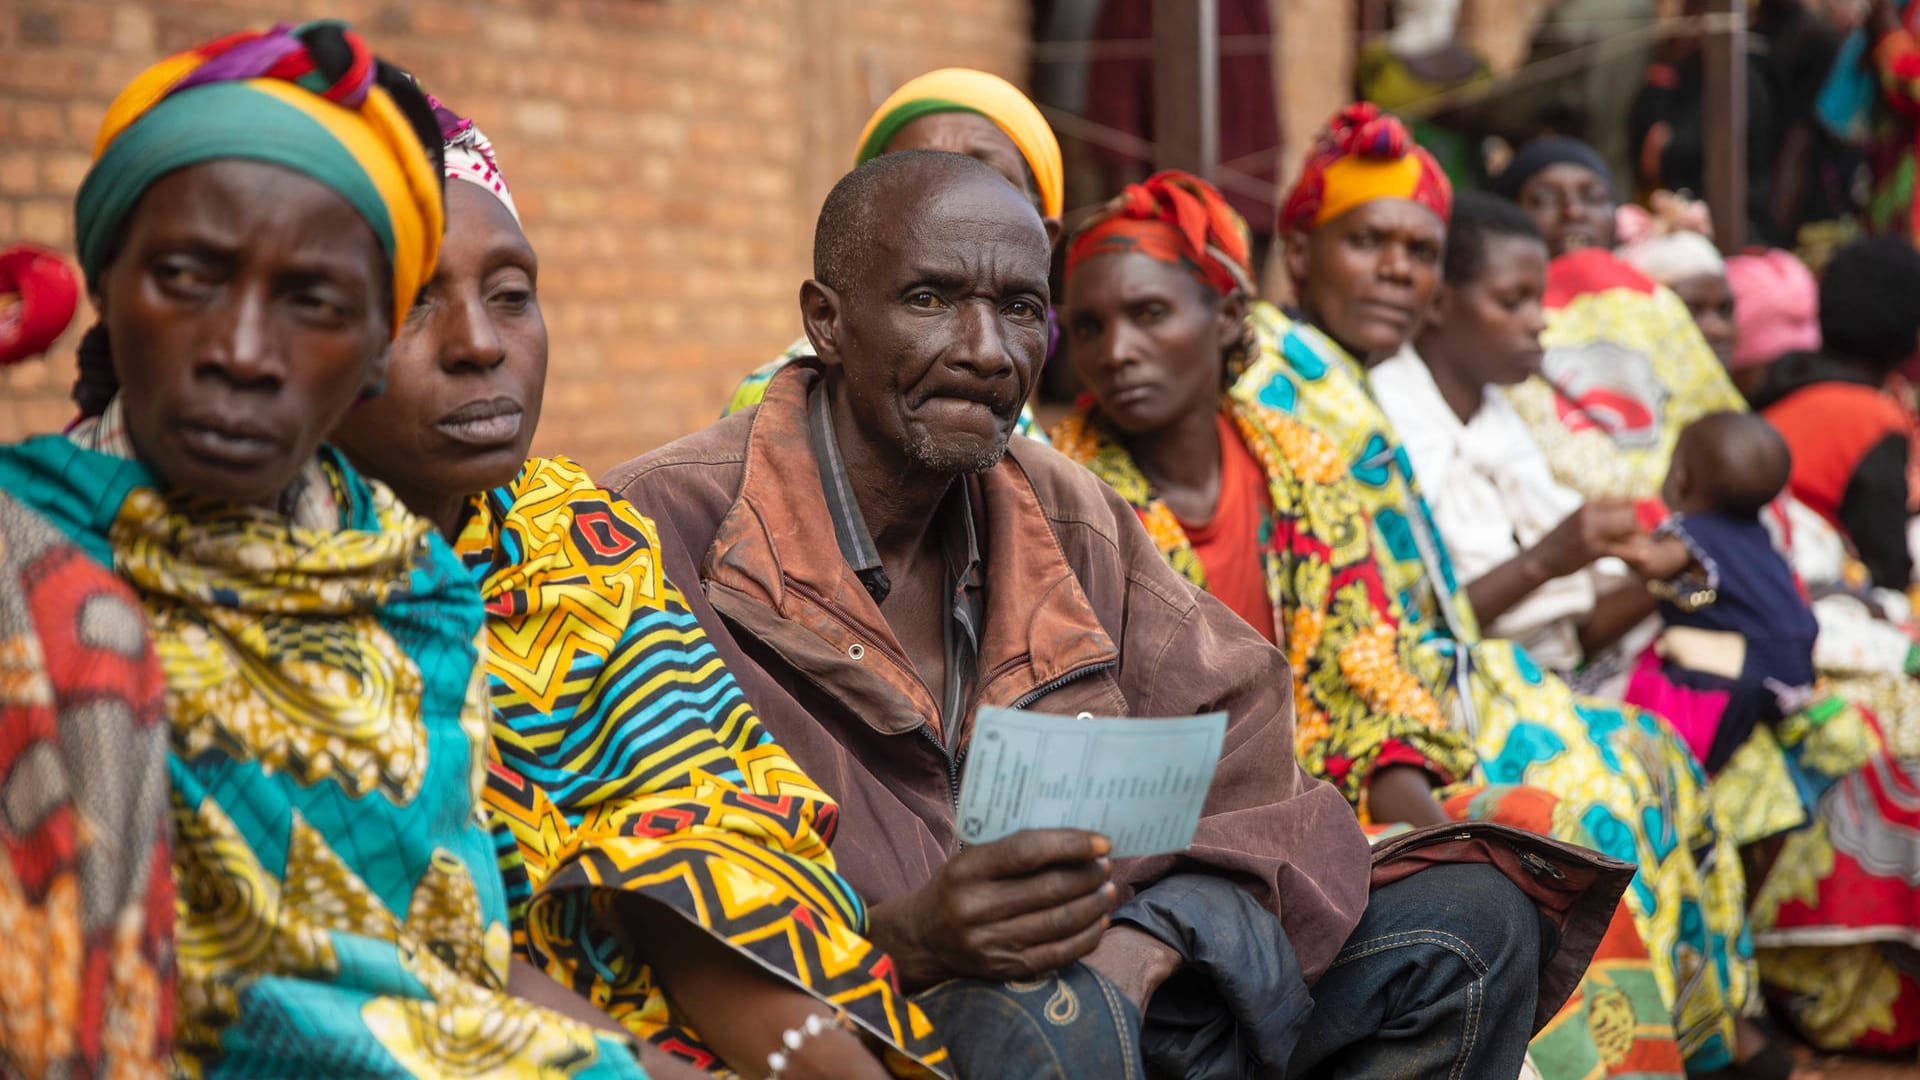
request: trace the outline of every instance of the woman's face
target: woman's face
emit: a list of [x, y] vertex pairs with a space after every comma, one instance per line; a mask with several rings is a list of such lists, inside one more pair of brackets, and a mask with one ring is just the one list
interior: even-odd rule
[[1237, 292], [1222, 299], [1182, 268], [1138, 252], [1097, 255], [1077, 265], [1068, 280], [1062, 318], [1068, 334], [1070, 362], [1111, 423], [1125, 434], [1156, 434], [1195, 412], [1215, 413], [1224, 387], [1225, 351], [1240, 338], [1246, 303]]
[[1735, 301], [1726, 277], [1722, 274], [1705, 274], [1681, 279], [1670, 286], [1688, 308], [1696, 324], [1723, 366], [1729, 364], [1738, 341], [1738, 330], [1735, 318]]
[[416, 512], [430, 513], [435, 504], [467, 497], [511, 481], [524, 465], [542, 406], [549, 342], [537, 296], [537, 259], [522, 230], [500, 200], [473, 184], [455, 181], [447, 183], [447, 229], [436, 271], [409, 314], [394, 350], [385, 392], [351, 411], [333, 438], [365, 472], [389, 484]]
[[1406, 199], [1384, 198], [1362, 204], [1304, 235], [1289, 236], [1285, 250], [1289, 273], [1297, 285], [1300, 305], [1308, 320], [1364, 362], [1388, 357], [1406, 342], [1428, 310], [1438, 286], [1446, 232], [1441, 218], [1423, 205]]
[[343, 198], [315, 180], [267, 163], [230, 159], [194, 165], [168, 175], [148, 188], [126, 226], [117, 254], [101, 275], [94, 298], [108, 331], [128, 432], [137, 452], [169, 488], [232, 504], [276, 505], [353, 402], [382, 376], [391, 325], [387, 260], [370, 226]]
[[1520, 190], [1518, 203], [1545, 236], [1551, 256], [1556, 257], [1587, 247], [1611, 248], [1614, 244], [1614, 205], [1608, 179], [1584, 166], [1568, 162], [1547, 167], [1526, 181]]
[[1543, 243], [1526, 236], [1491, 236], [1486, 238], [1479, 274], [1465, 284], [1447, 284], [1437, 302], [1434, 335], [1446, 339], [1446, 347], [1422, 354], [1430, 361], [1457, 364], [1468, 385], [1514, 386], [1539, 372], [1543, 352], [1539, 338], [1545, 327], [1543, 302], [1548, 256]]

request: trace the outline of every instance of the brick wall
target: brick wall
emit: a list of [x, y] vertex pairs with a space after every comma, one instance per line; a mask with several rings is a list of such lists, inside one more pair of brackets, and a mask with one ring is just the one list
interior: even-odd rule
[[[784, 347], [798, 333], [797, 288], [807, 271], [813, 218], [826, 191], [848, 165], [852, 144], [871, 109], [897, 84], [928, 68], [959, 63], [1022, 78], [1030, 24], [1025, 0], [953, 0], [939, 5], [872, 0], [325, 0], [6, 0], [0, 3], [0, 241], [25, 239], [71, 249], [71, 203], [102, 113], [116, 91], [153, 59], [238, 27], [326, 15], [349, 19], [386, 55], [413, 69], [436, 94], [476, 118], [494, 141], [542, 264], [541, 299], [552, 339], [550, 383], [536, 450], [570, 454], [597, 471], [713, 419], [738, 376]], [[51, 360], [0, 373], [0, 440], [58, 428], [68, 419], [73, 343], [92, 316], [84, 309]]]

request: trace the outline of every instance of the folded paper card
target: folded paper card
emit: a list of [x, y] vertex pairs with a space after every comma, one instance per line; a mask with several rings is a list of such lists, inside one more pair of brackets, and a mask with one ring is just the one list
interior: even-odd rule
[[1097, 831], [1112, 840], [1114, 857], [1133, 857], [1181, 851], [1191, 843], [1220, 755], [1227, 719], [1225, 712], [1166, 719], [1060, 716], [987, 706], [977, 711], [958, 806], [959, 836], [967, 844], [987, 843], [1024, 829], [1065, 827]]

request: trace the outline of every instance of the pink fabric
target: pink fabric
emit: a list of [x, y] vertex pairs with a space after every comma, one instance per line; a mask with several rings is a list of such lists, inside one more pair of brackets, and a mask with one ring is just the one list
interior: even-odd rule
[[1735, 370], [1768, 364], [1789, 352], [1818, 350], [1822, 344], [1818, 318], [1818, 284], [1809, 269], [1790, 253], [1775, 248], [1760, 253], [1736, 255], [1726, 260], [1726, 273], [1735, 301], [1738, 341], [1729, 366]]
[[1705, 762], [1729, 698], [1728, 692], [1690, 688], [1674, 683], [1663, 670], [1663, 662], [1650, 647], [1641, 656], [1632, 673], [1623, 700], [1666, 718], [1699, 762]]

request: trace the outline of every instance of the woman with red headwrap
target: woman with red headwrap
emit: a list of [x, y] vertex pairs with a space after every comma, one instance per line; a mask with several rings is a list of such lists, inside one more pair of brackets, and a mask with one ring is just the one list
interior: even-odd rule
[[[1209, 185], [1184, 173], [1162, 173], [1128, 189], [1070, 241], [1063, 321], [1076, 371], [1092, 393], [1053, 433], [1057, 447], [1104, 479], [1135, 508], [1167, 562], [1287, 650], [1293, 669], [1297, 755], [1309, 770], [1333, 783], [1377, 826], [1426, 825], [1462, 818], [1500, 821], [1590, 847], [1600, 846], [1575, 815], [1556, 813], [1557, 799], [1537, 788], [1479, 783], [1473, 738], [1451, 723], [1422, 674], [1420, 633], [1401, 614], [1382, 578], [1381, 560], [1360, 495], [1335, 444], [1290, 415], [1226, 394], [1229, 378], [1269, 344], [1249, 317], [1245, 227]], [[1597, 1075], [1680, 1076], [1682, 1067], [1669, 1012], [1648, 971], [1650, 960], [1629, 913], [1619, 910], [1576, 997], [1533, 1042], [1532, 1058], [1550, 1080]]]
[[[1230, 392], [1237, 401], [1290, 415], [1325, 437], [1366, 518], [1388, 603], [1418, 641], [1410, 654], [1424, 684], [1473, 741], [1483, 782], [1531, 784], [1558, 797], [1554, 821], [1578, 820], [1600, 848], [1641, 868], [1625, 902], [1652, 957], [1651, 979], [1669, 1010], [1690, 1072], [1723, 1068], [1733, 1062], [1735, 1020], [1750, 1002], [1754, 970], [1745, 931], [1745, 885], [1732, 839], [1716, 830], [1698, 766], [1667, 725], [1652, 714], [1580, 697], [1511, 642], [1483, 639], [1394, 428], [1373, 397], [1366, 370], [1398, 352], [1427, 311], [1438, 285], [1452, 195], [1442, 173], [1399, 123], [1365, 104], [1344, 109], [1324, 131], [1279, 216], [1286, 261], [1302, 311], [1297, 320], [1265, 306], [1253, 309], [1254, 361]], [[1616, 1038], [1619, 1009], [1642, 989], [1623, 973], [1613, 988], [1627, 998], [1589, 994], [1588, 1024], [1609, 1065], [1632, 1047]]]

